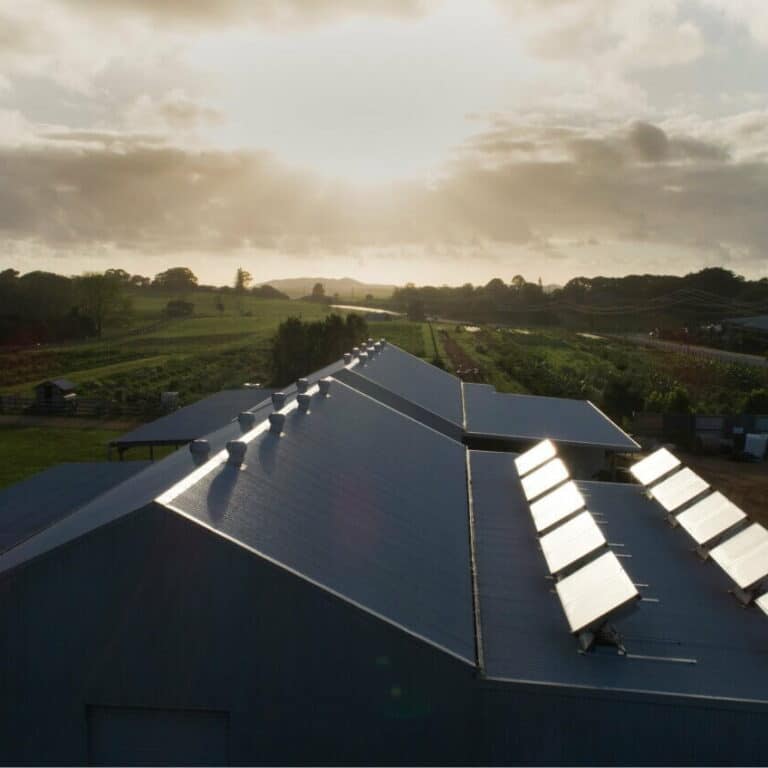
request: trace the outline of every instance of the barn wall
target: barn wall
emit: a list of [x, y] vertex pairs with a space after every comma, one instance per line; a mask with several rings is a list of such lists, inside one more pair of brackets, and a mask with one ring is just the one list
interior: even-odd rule
[[0, 581], [0, 758], [4, 763], [31, 762], [82, 763], [89, 761], [89, 718], [115, 707], [156, 709], [165, 713], [191, 709], [222, 713], [228, 720], [230, 762], [470, 762], [478, 708], [472, 705], [473, 669], [163, 509], [152, 506], [64, 547]]
[[483, 694], [482, 741], [487, 748], [486, 763], [497, 765], [515, 763], [541, 765], [764, 765], [768, 754], [768, 707], [668, 696], [621, 692], [600, 692], [561, 687], [485, 683]]

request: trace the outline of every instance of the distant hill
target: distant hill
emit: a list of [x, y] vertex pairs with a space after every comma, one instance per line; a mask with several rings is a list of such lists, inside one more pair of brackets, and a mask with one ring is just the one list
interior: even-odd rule
[[324, 285], [326, 296], [332, 297], [334, 294], [338, 294], [340, 298], [362, 300], [369, 294], [377, 298], [387, 298], [391, 296], [395, 287], [394, 285], [374, 284], [368, 284], [349, 278], [301, 277], [297, 278], [281, 279], [267, 281], [264, 285], [269, 285], [293, 298], [299, 298], [311, 294], [313, 286], [318, 282]]

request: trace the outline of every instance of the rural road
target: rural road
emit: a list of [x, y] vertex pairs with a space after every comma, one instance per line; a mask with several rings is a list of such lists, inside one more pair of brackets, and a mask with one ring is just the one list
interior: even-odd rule
[[768, 361], [765, 357], [700, 346], [648, 338], [640, 334], [615, 335], [614, 338], [642, 345], [695, 356], [715, 358], [727, 363], [735, 363], [757, 367], [768, 368]]

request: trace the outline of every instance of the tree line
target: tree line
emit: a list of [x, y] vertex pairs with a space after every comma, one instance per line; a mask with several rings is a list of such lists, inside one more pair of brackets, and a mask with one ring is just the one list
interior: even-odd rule
[[618, 278], [596, 277], [575, 277], [563, 286], [545, 289], [541, 281], [531, 282], [517, 274], [508, 284], [498, 277], [479, 287], [468, 283], [459, 287], [416, 287], [411, 284], [395, 290], [390, 303], [395, 309], [406, 312], [413, 320], [431, 316], [480, 322], [521, 323], [536, 325], [560, 325], [584, 329], [631, 330], [671, 329], [716, 322], [731, 316], [768, 313], [768, 279], [749, 280], [724, 268], [712, 267], [682, 276], [658, 275], [630, 275]]

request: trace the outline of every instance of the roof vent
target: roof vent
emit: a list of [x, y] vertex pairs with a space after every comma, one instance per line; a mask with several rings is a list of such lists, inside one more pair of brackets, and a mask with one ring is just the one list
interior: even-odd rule
[[387, 341], [385, 337], [383, 337], [380, 339], [380, 343], [382, 347], [386, 345]]
[[377, 353], [382, 350], [381, 349], [382, 346], [380, 342], [375, 342], [373, 346]]
[[196, 439], [189, 443], [189, 449], [195, 463], [200, 464], [204, 463], [209, 457], [211, 448], [209, 442], [203, 439]]
[[361, 349], [357, 346], [356, 346], [352, 348], [352, 355], [356, 357], [357, 356], [359, 356], [360, 350]]
[[297, 391], [300, 393], [304, 393], [308, 390], [309, 383], [307, 378], [301, 378], [297, 380], [296, 385]]
[[374, 339], [369, 337], [367, 341], [368, 345], [372, 345], [374, 341]]
[[352, 354], [348, 353], [344, 353], [343, 358], [344, 364], [347, 365], [351, 363], [352, 361]]
[[253, 412], [245, 411], [238, 414], [238, 420], [240, 427], [243, 432], [246, 432], [250, 430], [254, 427], [256, 420], [256, 416]]
[[309, 394], [305, 393], [299, 393], [297, 397], [298, 406], [299, 410], [306, 413], [309, 408], [311, 398]]
[[331, 377], [325, 377], [318, 382], [319, 392], [321, 396], [328, 396], [332, 380]]
[[229, 464], [238, 466], [242, 464], [244, 459], [247, 448], [247, 444], [245, 442], [238, 440], [235, 440], [227, 442], [226, 447], [229, 455], [228, 460]]
[[276, 410], [280, 410], [285, 404], [286, 398], [286, 394], [283, 392], [274, 392], [271, 396], [272, 404]]
[[367, 347], [367, 351], [369, 355], [369, 356], [373, 357], [376, 354], [378, 350], [372, 345]]
[[360, 352], [359, 357], [360, 361], [364, 363], [368, 360], [369, 356], [367, 352]]
[[285, 414], [274, 412], [269, 415], [270, 429], [270, 433], [280, 435], [282, 432], [283, 427], [285, 423]]

